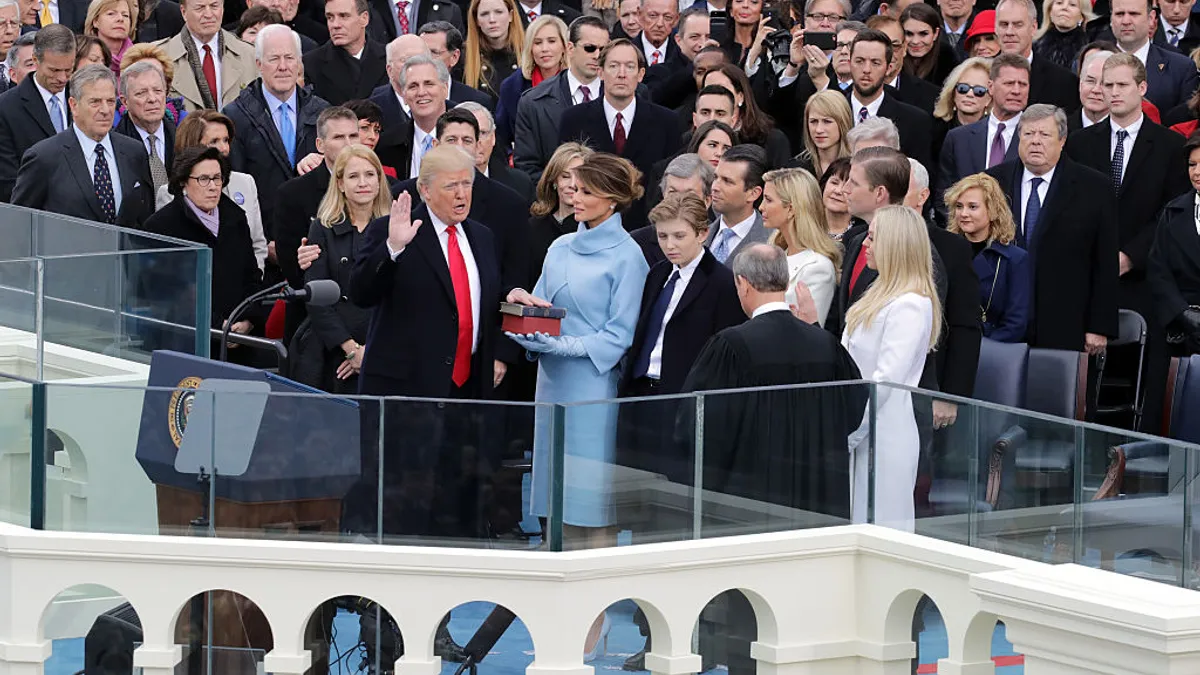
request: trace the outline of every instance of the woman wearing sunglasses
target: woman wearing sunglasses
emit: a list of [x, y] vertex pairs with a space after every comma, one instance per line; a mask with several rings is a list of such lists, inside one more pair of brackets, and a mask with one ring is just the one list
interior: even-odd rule
[[946, 79], [934, 108], [934, 115], [941, 129], [940, 137], [952, 129], [979, 121], [987, 112], [991, 105], [991, 101], [988, 89], [990, 82], [990, 63], [988, 59], [977, 57], [972, 57], [958, 65]]

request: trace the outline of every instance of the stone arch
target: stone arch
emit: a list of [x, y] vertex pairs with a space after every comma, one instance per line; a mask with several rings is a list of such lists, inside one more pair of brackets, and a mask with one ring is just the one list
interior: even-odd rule
[[[171, 615], [168, 636], [171, 644], [181, 645], [186, 649], [183, 663], [188, 664], [186, 672], [195, 672], [195, 656], [188, 653], [187, 648], [200, 636], [207, 643], [210, 633], [215, 656], [213, 672], [231, 671], [235, 666], [221, 662], [222, 658], [251, 658], [271, 652], [276, 642], [273, 627], [261, 604], [238, 587], [201, 589], [185, 597]], [[207, 625], [208, 602], [211, 602], [212, 626]], [[254, 650], [254, 652], [235, 652], [224, 647]]]
[[[75, 583], [62, 588], [48, 598], [38, 618], [36, 637], [47, 640], [65, 638], [69, 642], [77, 638], [81, 640], [94, 631], [100, 631], [105, 647], [93, 656], [103, 659], [104, 667], [118, 671], [132, 667], [136, 642], [140, 641], [143, 617], [128, 595], [108, 584], [94, 583]], [[83, 671], [89, 664], [82, 661], [75, 663], [60, 663], [60, 667]], [[87, 653], [75, 657], [76, 649], [68, 649], [66, 658], [55, 653], [55, 658], [83, 659]], [[57, 601], [64, 595], [73, 592], [78, 596], [64, 598], [61, 605]]]
[[[386, 645], [380, 654], [387, 654], [394, 646], [403, 647], [403, 635], [394, 616], [385, 605], [368, 596], [345, 594], [331, 597], [313, 607], [300, 626], [300, 635], [276, 636], [276, 648], [299, 644], [301, 652], [308, 651], [312, 658], [312, 667], [319, 672], [322, 661], [328, 666], [330, 657], [328, 650], [334, 636], [324, 634], [324, 629], [337, 620], [341, 610], [346, 610], [356, 615], [353, 619], [354, 631], [349, 641], [356, 643], [361, 636], [358, 631], [363, 624], [362, 617], [367, 617], [366, 625], [373, 625], [372, 621], [382, 617], [383, 623], [380, 633], [384, 635], [390, 626], [394, 626], [397, 640], [393, 642], [385, 640]], [[337, 672], [335, 668], [328, 668], [329, 672]]]
[[[502, 643], [508, 646], [526, 640], [532, 647], [528, 662], [533, 663], [533, 655], [538, 649], [536, 631], [530, 629], [522, 617], [522, 607], [520, 601], [508, 602], [486, 597], [473, 596], [458, 601], [439, 615], [430, 632], [417, 635], [412, 638], [434, 646], [430, 653], [436, 653], [439, 633], [445, 621], [445, 630], [458, 645], [465, 648], [473, 637], [490, 622], [501, 622], [494, 625], [501, 629], [491, 650], [495, 650]], [[504, 609], [512, 615], [511, 622], [504, 626]], [[486, 658], [479, 666], [480, 670], [492, 670]]]
[[121, 598], [125, 598], [127, 603], [134, 605], [128, 598], [132, 597], [109, 583], [95, 583], [79, 582], [69, 584], [57, 590], [52, 594], [47, 596], [38, 618], [37, 636], [42, 639], [45, 635], [46, 621], [52, 610], [55, 600], [64, 593], [82, 587], [102, 588]]
[[[698, 611], [691, 637], [697, 641], [698, 651], [703, 660], [711, 658], [710, 650], [714, 649], [735, 659], [756, 661], [750, 653], [752, 643], [762, 641], [774, 644], [778, 638], [778, 625], [774, 610], [764, 596], [752, 589], [742, 586], [735, 586], [719, 592], [704, 603]], [[736, 668], [735, 664], [726, 662], [732, 671]], [[754, 623], [753, 628], [748, 624], [751, 617]], [[711, 606], [713, 613], [705, 618]]]
[[911, 640], [912, 618], [922, 597], [928, 597], [939, 609], [939, 613], [946, 606], [933, 594], [917, 588], [906, 588], [898, 593], [889, 605], [884, 620], [884, 639], [886, 643], [892, 644]]
[[964, 637], [962, 646], [963, 654], [963, 660], [971, 662], [980, 662], [989, 660], [992, 656], [992, 645], [993, 635], [998, 622], [998, 617], [993, 614], [985, 612], [979, 612], [970, 618]]

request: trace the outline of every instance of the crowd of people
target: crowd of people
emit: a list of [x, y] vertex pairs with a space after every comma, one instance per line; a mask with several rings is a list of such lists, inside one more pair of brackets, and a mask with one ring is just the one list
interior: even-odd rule
[[[1155, 432], [1169, 356], [1200, 351], [1200, 55], [1191, 2], [1055, 0], [936, 0], [695, 0], [248, 0], [0, 0], [0, 198], [13, 204], [179, 237], [212, 248], [212, 327], [224, 327], [238, 301], [273, 282], [337, 281], [344, 297], [332, 307], [257, 307], [228, 326], [233, 332], [281, 338], [291, 347], [291, 377], [332, 393], [567, 403], [738, 387], [867, 379], [971, 397], [982, 339], [1101, 354], [1118, 334], [1118, 309], [1135, 310], [1149, 323], [1144, 418]], [[769, 392], [708, 408], [704, 486], [857, 520], [865, 519], [868, 467], [864, 393], [849, 389], [836, 394]], [[395, 413], [384, 427], [389, 439], [422, 439], [420, 452], [395, 446], [386, 483], [400, 493], [387, 520], [394, 534], [494, 532], [485, 498], [465, 500], [453, 526], [416, 485], [453, 483], [478, 496], [502, 459], [533, 453], [532, 514], [549, 515], [552, 412], [543, 407], [527, 420], [512, 414], [469, 472], [464, 454], [434, 448], [471, 434], [431, 431], [430, 417]], [[613, 532], [616, 468], [630, 467], [688, 481], [695, 447], [678, 439], [688, 421], [673, 398], [641, 405], [569, 407], [566, 416], [565, 523], [600, 542]], [[911, 530], [920, 460], [935, 432], [956, 423], [957, 407], [889, 390], [878, 401], [876, 520]], [[566, 309], [560, 335], [504, 333], [499, 325], [501, 302]], [[255, 355], [242, 348], [232, 358], [253, 364]]]

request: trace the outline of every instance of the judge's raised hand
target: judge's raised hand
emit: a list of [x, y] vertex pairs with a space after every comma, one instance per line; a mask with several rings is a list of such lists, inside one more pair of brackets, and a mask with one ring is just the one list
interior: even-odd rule
[[398, 252], [407, 246], [414, 238], [418, 229], [422, 225], [422, 220], [411, 221], [411, 209], [412, 197], [406, 192], [402, 192], [392, 203], [390, 211], [387, 243], [392, 250]]
[[794, 287], [796, 298], [796, 302], [789, 305], [792, 312], [795, 317], [807, 323], [814, 324], [818, 323], [819, 317], [811, 292], [803, 281], [798, 281]]
[[520, 288], [515, 288], [507, 295], [506, 302], [528, 306], [539, 307], [552, 307], [553, 305], [546, 300], [539, 298]]
[[307, 238], [302, 238], [301, 245], [297, 250], [297, 257], [300, 270], [303, 271], [307, 270], [319, 257], [321, 250], [319, 245], [307, 243]]

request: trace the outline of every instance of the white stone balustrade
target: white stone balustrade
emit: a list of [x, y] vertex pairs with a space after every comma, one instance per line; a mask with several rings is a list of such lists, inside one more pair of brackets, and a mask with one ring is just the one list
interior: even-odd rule
[[208, 590], [232, 590], [254, 601], [270, 621], [276, 647], [264, 659], [267, 673], [301, 675], [312, 660], [302, 644], [305, 625], [316, 608], [335, 595], [367, 596], [381, 604], [398, 622], [408, 651], [397, 664], [400, 675], [438, 675], [441, 661], [432, 654], [435, 629], [443, 615], [461, 603], [482, 600], [502, 604], [517, 614], [532, 636], [536, 656], [527, 675], [592, 675], [582, 660], [584, 638], [595, 617], [613, 602], [632, 597], [646, 613], [654, 640], [646, 665], [656, 675], [682, 675], [700, 670], [700, 657], [691, 652], [692, 629], [703, 607], [723, 590], [742, 589], [757, 612], [758, 638], [751, 648], [761, 675], [908, 675], [915, 648], [910, 637], [913, 610], [923, 593], [935, 601], [945, 621], [950, 654], [938, 664], [940, 675], [987, 675], [994, 672], [989, 649], [996, 620], [1003, 621], [1016, 650], [1024, 654], [1026, 675], [1165, 675], [1200, 673], [1200, 593], [1073, 565], [1052, 566], [873, 526], [852, 526], [564, 553], [327, 544], [318, 543], [42, 532], [0, 524], [0, 675], [40, 674], [51, 645], [43, 634], [47, 609], [60, 591], [82, 584], [102, 584], [123, 595], [137, 611], [145, 631], [144, 643], [135, 653], [135, 664], [147, 675], [171, 675], [182, 653], [172, 640], [176, 620], [190, 597]]

